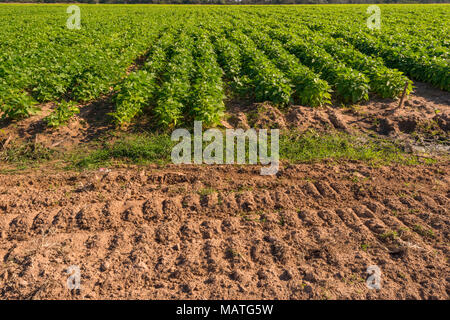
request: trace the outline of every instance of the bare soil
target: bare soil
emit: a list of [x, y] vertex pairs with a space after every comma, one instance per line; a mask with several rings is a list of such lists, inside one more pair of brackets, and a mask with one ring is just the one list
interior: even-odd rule
[[[32, 172], [0, 176], [0, 297], [4, 299], [333, 299], [449, 299], [449, 234], [450, 180], [448, 163], [411, 167], [395, 166], [372, 168], [360, 163], [329, 163], [318, 164], [285, 165], [276, 177], [260, 176], [257, 167], [204, 166], [131, 168], [79, 173], [69, 172]], [[81, 270], [81, 290], [68, 290], [66, 268], [76, 264]], [[381, 270], [381, 290], [370, 289], [366, 286], [367, 268], [376, 264]]]
[[[63, 171], [48, 167], [0, 175], [0, 299], [376, 299], [449, 299], [450, 179], [448, 161], [441, 159], [437, 164], [410, 166], [397, 165], [373, 167], [363, 163], [325, 161], [319, 164], [283, 165], [276, 177], [261, 176], [256, 166], [170, 166], [123, 167], [81, 172]], [[397, 101], [373, 98], [366, 104], [344, 108], [295, 106], [283, 111], [266, 104], [244, 106], [230, 103], [225, 127], [265, 127], [325, 131], [338, 129], [352, 134], [366, 133], [404, 142], [411, 152], [442, 152], [448, 155], [449, 139], [450, 94], [416, 83], [416, 90], [399, 109]], [[70, 150], [100, 137], [112, 129], [107, 114], [112, 111], [109, 96], [81, 107], [81, 113], [66, 126], [53, 130], [45, 127], [43, 119], [54, 106], [45, 105], [41, 114], [19, 122], [0, 124], [0, 150], [15, 142], [33, 141], [54, 149]], [[370, 289], [366, 286], [367, 268], [373, 264], [381, 268], [381, 290]], [[75, 264], [81, 270], [81, 290], [67, 289], [67, 269]]]

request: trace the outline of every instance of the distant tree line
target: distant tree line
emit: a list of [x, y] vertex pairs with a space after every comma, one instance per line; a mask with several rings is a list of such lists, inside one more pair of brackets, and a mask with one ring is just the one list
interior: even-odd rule
[[90, 3], [119, 4], [343, 4], [386, 3], [449, 3], [450, 0], [0, 0], [0, 2], [31, 3]]

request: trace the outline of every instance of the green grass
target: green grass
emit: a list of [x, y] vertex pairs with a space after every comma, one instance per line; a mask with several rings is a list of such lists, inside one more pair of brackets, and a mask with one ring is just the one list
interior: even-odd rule
[[339, 159], [365, 161], [365, 162], [385, 164], [392, 163], [417, 164], [419, 160], [414, 156], [403, 152], [400, 147], [387, 140], [371, 138], [366, 136], [353, 136], [348, 134], [337, 132], [325, 134], [320, 134], [311, 132], [300, 135], [293, 132], [285, 134], [280, 134], [280, 159], [287, 160], [292, 163], [301, 163], [318, 161], [326, 159], [341, 160]]
[[[0, 151], [0, 162], [4, 162], [17, 165], [30, 164], [37, 164], [50, 160], [59, 160], [66, 164], [67, 169], [89, 169], [127, 163], [142, 165], [154, 163], [162, 165], [171, 163], [171, 151], [173, 146], [179, 142], [172, 142], [168, 133], [160, 134], [140, 133], [131, 134], [119, 133], [114, 136], [89, 144], [66, 153], [51, 150], [39, 144], [32, 143], [12, 144], [5, 150]], [[292, 163], [308, 163], [321, 161], [325, 159], [362, 161], [372, 164], [382, 164], [399, 163], [410, 165], [421, 163], [417, 157], [403, 152], [400, 147], [389, 141], [362, 136], [354, 136], [338, 132], [322, 134], [311, 132], [300, 134], [293, 132], [280, 132], [280, 160]], [[436, 160], [425, 159], [426, 163], [435, 162]]]
[[39, 143], [30, 142], [24, 143], [19, 144], [13, 141], [8, 147], [0, 151], [0, 162], [13, 163], [17, 165], [24, 165], [32, 163], [38, 163], [52, 159], [59, 152], [57, 152], [46, 147]]
[[[337, 132], [330, 134], [320, 134], [313, 132], [301, 134], [293, 132], [280, 133], [280, 159], [293, 163], [308, 163], [326, 159], [343, 160], [355, 160], [373, 163], [386, 164], [392, 163], [419, 164], [417, 157], [404, 152], [390, 141], [360, 136], [359, 137]], [[141, 135], [126, 136], [112, 143], [108, 143], [84, 157], [76, 161], [76, 165], [80, 167], [89, 167], [110, 164], [112, 160], [120, 160], [140, 164], [152, 163], [165, 164], [171, 162], [170, 156], [171, 148], [177, 143], [171, 141], [169, 135]]]
[[417, 233], [425, 237], [435, 238], [435, 234], [433, 230], [431, 229], [426, 229], [425, 227], [416, 224], [415, 226], [414, 224], [413, 230]]
[[107, 142], [100, 146], [100, 148], [85, 155], [76, 155], [71, 161], [75, 167], [84, 168], [92, 168], [111, 165], [115, 161], [139, 164], [147, 164], [151, 163], [164, 164], [171, 162], [171, 150], [175, 143], [170, 140], [170, 136], [165, 134], [158, 135], [146, 134], [134, 134], [122, 137], [113, 142]]

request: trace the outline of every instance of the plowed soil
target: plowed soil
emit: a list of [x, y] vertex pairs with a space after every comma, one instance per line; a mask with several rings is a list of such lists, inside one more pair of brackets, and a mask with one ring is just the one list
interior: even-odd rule
[[[417, 89], [400, 108], [397, 101], [375, 98], [358, 106], [313, 108], [295, 105], [283, 111], [266, 104], [246, 105], [230, 102], [224, 127], [258, 128], [265, 127], [304, 131], [312, 129], [318, 131], [340, 130], [348, 133], [380, 136], [400, 142], [406, 151], [425, 157], [441, 158], [436, 164], [412, 166], [397, 165], [373, 167], [366, 163], [325, 161], [318, 164], [283, 165], [277, 176], [260, 176], [259, 168], [251, 166], [172, 166], [121, 167], [81, 172], [63, 171], [44, 165], [38, 169], [0, 175], [0, 299], [373, 299], [449, 299], [450, 181], [448, 157], [450, 144], [450, 94], [416, 82]], [[42, 113], [16, 123], [0, 122], [0, 148], [5, 149], [24, 142], [34, 142], [56, 150], [74, 150], [113, 130], [107, 115], [113, 106], [108, 96], [81, 107], [81, 112], [68, 125], [55, 129], [47, 129], [42, 119], [55, 107], [51, 104], [42, 106]], [[369, 289], [366, 284], [368, 267], [376, 265], [381, 269], [381, 289]], [[70, 290], [67, 286], [69, 266], [80, 268], [81, 290]], [[10, 164], [0, 163], [7, 169]]]
[[[0, 175], [0, 298], [5, 299], [181, 299], [449, 299], [449, 234], [450, 180], [448, 163], [409, 167], [398, 165], [373, 168], [361, 163], [342, 163], [326, 162], [321, 164], [285, 165], [276, 177], [260, 176], [258, 168], [250, 166], [178, 166], [118, 169], [83, 172], [27, 172], [11, 175]], [[68, 266], [77, 265], [81, 271], [81, 290], [69, 290], [66, 285]], [[381, 270], [381, 288], [377, 290], [366, 287], [367, 267], [376, 264]]]

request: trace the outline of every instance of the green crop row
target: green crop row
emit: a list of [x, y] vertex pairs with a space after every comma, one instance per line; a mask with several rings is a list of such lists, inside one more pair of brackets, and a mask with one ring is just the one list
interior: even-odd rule
[[86, 104], [101, 98], [113, 105], [112, 120], [119, 125], [128, 124], [139, 115], [146, 115], [156, 126], [173, 127], [197, 119], [211, 125], [217, 124], [224, 113], [226, 102], [242, 98], [249, 103], [268, 101], [283, 108], [296, 103], [313, 107], [328, 104], [336, 100], [347, 103], [357, 103], [369, 99], [369, 94], [385, 98], [398, 98], [407, 84], [407, 94], [412, 90], [412, 80], [422, 81], [446, 91], [450, 91], [449, 22], [450, 5], [381, 5], [382, 30], [369, 30], [366, 25], [367, 14], [365, 5], [333, 6], [123, 6], [81, 6], [81, 30], [71, 30], [66, 27], [66, 6], [14, 5], [0, 5], [0, 117], [10, 119], [24, 118], [39, 111], [41, 103], [52, 102], [56, 112], [47, 120], [55, 126], [64, 122]]

